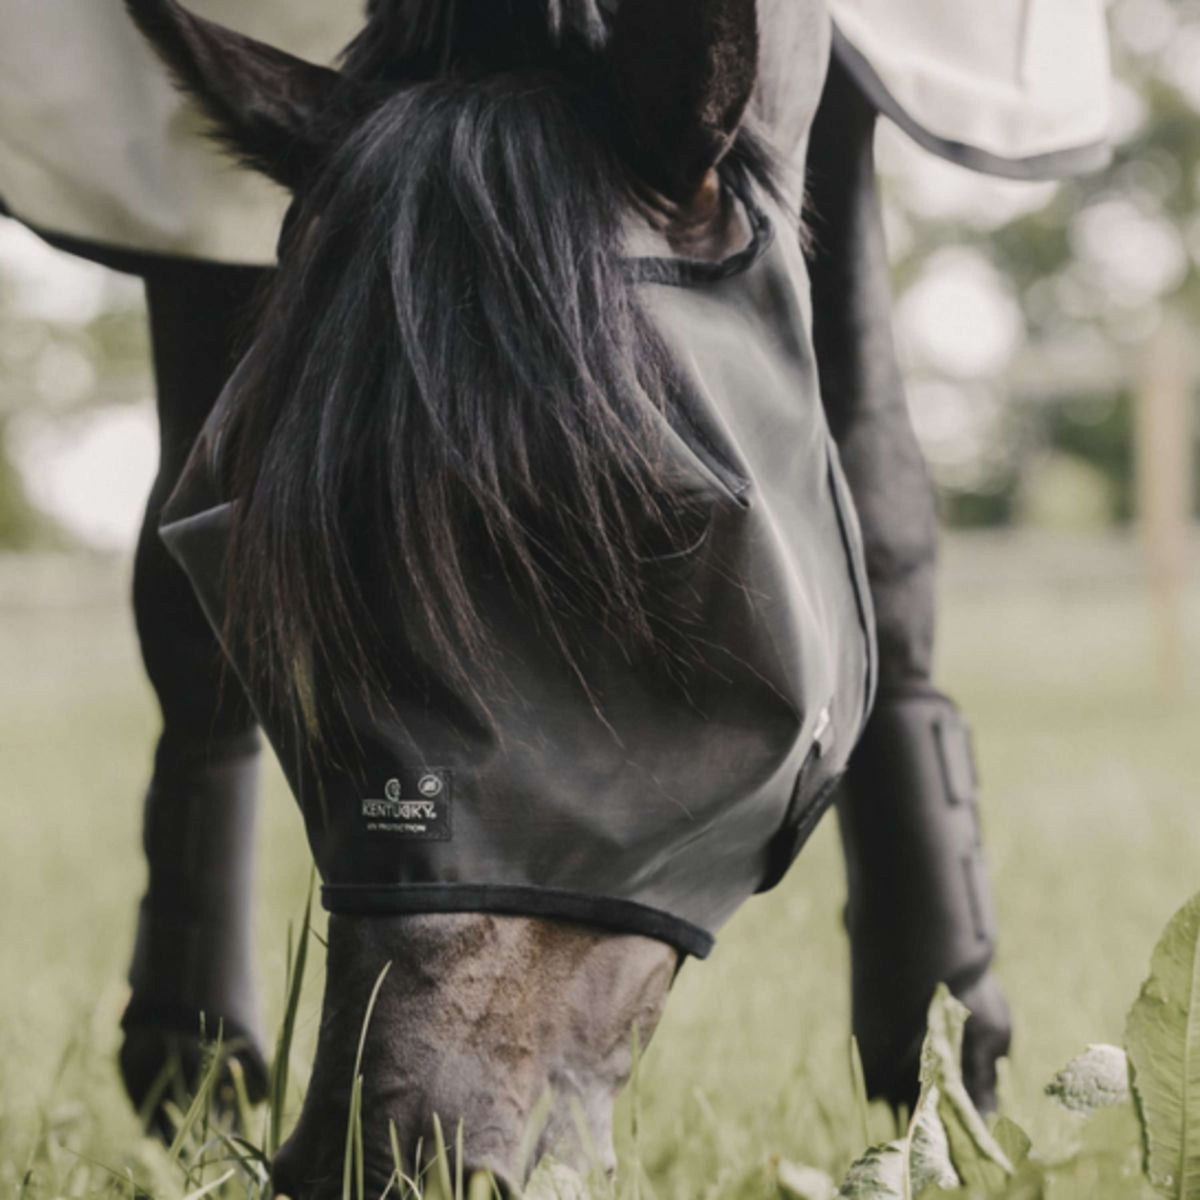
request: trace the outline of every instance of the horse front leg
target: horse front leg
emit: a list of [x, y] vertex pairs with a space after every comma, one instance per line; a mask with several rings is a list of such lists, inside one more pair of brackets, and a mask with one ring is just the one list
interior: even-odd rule
[[944, 981], [971, 1010], [963, 1052], [966, 1086], [981, 1109], [995, 1107], [995, 1059], [1008, 1051], [1010, 1026], [1006, 1002], [989, 970], [995, 947], [995, 925], [977, 818], [975, 778], [968, 727], [955, 705], [932, 685], [936, 518], [929, 476], [908, 416], [892, 340], [888, 272], [873, 163], [874, 112], [834, 61], [812, 133], [808, 178], [816, 228], [812, 270], [816, 348], [825, 405], [862, 525], [880, 648], [879, 689], [873, 714], [850, 762], [838, 804], [848, 876], [847, 922], [851, 941], [853, 1020], [870, 1092], [896, 1104], [913, 1102], [927, 1006], [937, 983]]
[[161, 1101], [172, 1096], [174, 1084], [194, 1085], [201, 1058], [202, 1036], [214, 1041], [219, 1033], [240, 1060], [252, 1095], [264, 1093], [266, 1076], [253, 965], [252, 926], [253, 850], [259, 747], [254, 718], [182, 571], [167, 553], [158, 536], [159, 513], [232, 366], [242, 317], [262, 273], [254, 269], [182, 263], [153, 268], [146, 281], [160, 421], [160, 464], [143, 523], [135, 560], [133, 599], [141, 653], [161, 711], [162, 724], [144, 809], [144, 848], [148, 869], [148, 885], [140, 904], [130, 977], [133, 992], [122, 1021], [121, 1072], [132, 1100], [161, 1132], [169, 1133]]

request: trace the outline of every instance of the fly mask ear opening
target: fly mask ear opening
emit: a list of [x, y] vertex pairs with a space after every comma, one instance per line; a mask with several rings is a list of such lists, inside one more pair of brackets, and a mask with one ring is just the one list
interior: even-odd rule
[[757, 78], [758, 34], [756, 0], [626, 0], [617, 9], [608, 50], [610, 86], [622, 124], [625, 155], [638, 177], [672, 202], [687, 206], [696, 196], [708, 176], [733, 145]]
[[365, 114], [375, 100], [373, 91], [333, 70], [309, 62], [190, 13], [174, 0], [125, 0], [128, 12], [183, 89], [195, 98], [215, 124], [215, 134], [238, 158], [293, 192], [335, 142], [348, 123]]

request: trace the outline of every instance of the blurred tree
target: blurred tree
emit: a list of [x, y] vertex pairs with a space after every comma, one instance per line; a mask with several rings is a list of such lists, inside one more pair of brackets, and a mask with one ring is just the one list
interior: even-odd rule
[[935, 380], [955, 387], [961, 407], [975, 405], [982, 385], [1003, 392], [1005, 410], [967, 456], [977, 465], [976, 478], [962, 468], [963, 451], [940, 460], [935, 429], [931, 456], [947, 520], [966, 525], [1006, 523], [1019, 515], [1014, 498], [1047, 449], [1090, 465], [1109, 481], [1109, 520], [1126, 523], [1133, 515], [1132, 389], [1138, 355], [1168, 310], [1195, 327], [1200, 318], [1200, 4], [1193, 0], [1118, 0], [1110, 9], [1116, 73], [1114, 162], [1104, 172], [1048, 188], [1006, 183], [968, 185], [951, 166], [920, 186], [906, 152], [888, 176], [899, 313], [927, 282], [931, 268], [953, 248], [995, 272], [997, 301], [1015, 303], [1022, 327], [1006, 361], [991, 371], [966, 371], [939, 361], [919, 329], [909, 339], [909, 369], [914, 381], [915, 416], [921, 428], [921, 381]]
[[21, 478], [13, 466], [8, 444], [6, 425], [0, 422], [0, 550], [24, 550], [59, 544], [63, 535], [54, 522], [32, 504], [27, 497]]
[[68, 423], [87, 410], [139, 401], [149, 393], [147, 336], [138, 283], [52, 251], [13, 222], [0, 218], [0, 550], [68, 545], [70, 537], [51, 517], [39, 510], [27, 495], [26, 474], [39, 470], [39, 464], [20, 452], [28, 429], [51, 421]]

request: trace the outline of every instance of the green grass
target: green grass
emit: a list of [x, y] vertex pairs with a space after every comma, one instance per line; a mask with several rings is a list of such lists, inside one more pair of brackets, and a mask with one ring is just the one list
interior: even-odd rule
[[[1185, 598], [1184, 693], [1170, 702], [1158, 694], [1152, 672], [1152, 613], [1127, 549], [1068, 543], [996, 544], [974, 541], [949, 546], [939, 656], [939, 680], [963, 705], [977, 729], [988, 844], [994, 868], [1003, 941], [997, 965], [1013, 1005], [1017, 1036], [1006, 1085], [1006, 1104], [1044, 1152], [1069, 1144], [1074, 1125], [1041, 1094], [1048, 1077], [1089, 1042], [1118, 1040], [1159, 930], [1200, 883], [1200, 687], [1200, 587]], [[0, 1033], [0, 1196], [18, 1195], [35, 1147], [28, 1197], [131, 1193], [105, 1169], [127, 1172], [165, 1197], [184, 1195], [180, 1173], [138, 1132], [113, 1066], [134, 908], [144, 880], [138, 844], [140, 801], [154, 734], [153, 707], [139, 670], [119, 572], [85, 565], [40, 569], [0, 563]], [[863, 1144], [850, 1064], [845, 940], [839, 923], [844, 891], [833, 824], [826, 822], [781, 888], [746, 906], [724, 932], [710, 961], [687, 966], [640, 1070], [636, 1151], [628, 1097], [619, 1122], [624, 1162], [638, 1161], [658, 1200], [771, 1195], [765, 1167], [772, 1154], [840, 1174]], [[272, 1028], [283, 1013], [287, 924], [302, 911], [310, 868], [299, 820], [277, 776], [271, 774], [262, 825], [259, 923], [262, 976]], [[296, 1100], [315, 1032], [323, 954], [315, 943], [297, 1016], [291, 1102]], [[870, 1113], [875, 1137], [889, 1133], [886, 1113]]]

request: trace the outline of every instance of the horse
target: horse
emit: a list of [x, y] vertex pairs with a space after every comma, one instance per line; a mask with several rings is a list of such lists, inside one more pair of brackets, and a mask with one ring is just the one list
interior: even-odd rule
[[[142, 601], [143, 640], [173, 657], [163, 622], [186, 628], [187, 677], [176, 660], [156, 672], [166, 723], [147, 804], [148, 891], [142, 903], [121, 1064], [131, 1095], [144, 1100], [169, 1051], [194, 1037], [198, 1012], [233, 1036], [253, 1087], [263, 1083], [246, 918], [257, 718], [276, 745], [302, 808], [331, 909], [327, 982], [315, 1066], [299, 1123], [274, 1163], [277, 1188], [298, 1197], [331, 1195], [340, 1184], [353, 1069], [364, 1011], [386, 964], [361, 1063], [366, 1179], [381, 1189], [392, 1173], [391, 1131], [409, 1151], [437, 1116], [463, 1125], [465, 1162], [519, 1191], [531, 1162], [520, 1153], [528, 1117], [547, 1088], [556, 1096], [536, 1149], [582, 1164], [586, 1141], [612, 1166], [612, 1102], [631, 1069], [630, 1033], [649, 1041], [682, 958], [706, 954], [713, 931], [747, 895], [778, 880], [836, 796], [848, 862], [855, 1021], [871, 1091], [899, 1103], [911, 1095], [926, 1000], [944, 978], [972, 1009], [964, 1068], [973, 1095], [988, 1104], [1009, 1018], [989, 967], [995, 939], [980, 862], [966, 723], [932, 683], [934, 521], [931, 492], [896, 372], [871, 145], [874, 110], [829, 55], [830, 25], [822, 0], [652, 0], [620, 4], [377, 2], [339, 70], [319, 67], [195, 17], [174, 0], [126, 0], [131, 15], [233, 153], [295, 196], [254, 333], [229, 380], [229, 340], [188, 329], [188, 312], [159, 314], [223, 392], [214, 412], [197, 402], [159, 479], [138, 558], [142, 588], [170, 577], [184, 620], [159, 601]], [[712, 818], [717, 840], [657, 776], [623, 808], [608, 785], [665, 738], [684, 779], [709, 727], [738, 731], [717, 745], [747, 793]], [[764, 372], [744, 374], [720, 329], [736, 299]], [[741, 408], [700, 403], [711, 378], [768, 430], [806, 436], [796, 445], [728, 423]], [[263, 281], [234, 273], [201, 298], [227, 314]], [[594, 788], [577, 796], [548, 793], [535, 767]], [[179, 362], [156, 337], [163, 378]], [[806, 266], [800, 209], [812, 228]], [[456, 765], [429, 762], [429, 742]], [[797, 649], [785, 671], [778, 640]]]

